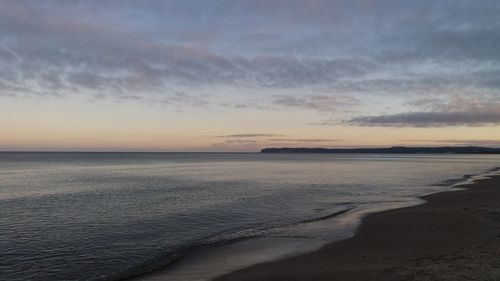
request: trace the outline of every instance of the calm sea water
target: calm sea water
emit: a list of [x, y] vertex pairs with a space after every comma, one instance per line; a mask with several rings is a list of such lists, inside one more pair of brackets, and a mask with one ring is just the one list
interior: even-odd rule
[[278, 229], [304, 224], [331, 217], [335, 213], [385, 203], [410, 201], [417, 195], [448, 189], [453, 180], [462, 179], [464, 175], [479, 174], [500, 165], [500, 156], [476, 155], [310, 155], [167, 153], [0, 153], [0, 280], [111, 280], [140, 274], [165, 265], [195, 249], [214, 247], [250, 237], [262, 237]]

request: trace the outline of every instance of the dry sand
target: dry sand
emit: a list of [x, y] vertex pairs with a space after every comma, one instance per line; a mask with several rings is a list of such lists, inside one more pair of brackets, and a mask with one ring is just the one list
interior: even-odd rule
[[361, 226], [354, 237], [328, 245], [318, 251], [278, 261], [257, 265], [231, 273], [216, 279], [217, 281], [248, 280], [260, 281], [273, 280], [300, 280], [309, 281], [320, 280], [365, 281], [417, 280], [421, 281], [434, 280], [479, 280], [500, 281], [500, 175], [491, 179], [479, 181], [462, 191], [440, 193], [422, 197], [428, 202], [422, 205], [371, 214], [364, 218]]

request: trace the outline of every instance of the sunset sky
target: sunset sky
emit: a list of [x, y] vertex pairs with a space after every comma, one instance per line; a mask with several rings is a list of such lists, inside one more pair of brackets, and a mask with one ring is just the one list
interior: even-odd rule
[[409, 145], [465, 145], [500, 146], [500, 1], [449, 1], [299, 0], [154, 1], [150, 0], [134, 1], [0, 0], [0, 150], [129, 151], [255, 151], [268, 146], [347, 147]]

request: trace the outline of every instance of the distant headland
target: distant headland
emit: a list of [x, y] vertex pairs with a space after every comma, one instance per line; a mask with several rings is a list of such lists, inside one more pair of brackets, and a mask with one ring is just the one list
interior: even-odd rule
[[410, 154], [500, 154], [500, 148], [481, 147], [475, 146], [451, 147], [409, 147], [397, 146], [399, 147], [377, 148], [351, 148], [347, 149], [345, 148], [306, 148], [302, 147], [298, 148], [287, 147], [279, 148], [266, 148], [261, 150], [261, 153], [387, 153]]

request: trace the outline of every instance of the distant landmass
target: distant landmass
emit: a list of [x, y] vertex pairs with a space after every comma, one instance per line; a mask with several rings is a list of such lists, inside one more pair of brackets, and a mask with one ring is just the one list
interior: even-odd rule
[[354, 148], [350, 149], [336, 148], [291, 148], [287, 147], [281, 148], [266, 148], [261, 150], [261, 153], [389, 153], [412, 154], [488, 154], [500, 154], [500, 148], [479, 147], [475, 146], [455, 147], [405, 147], [401, 146], [399, 147], [377, 148]]

